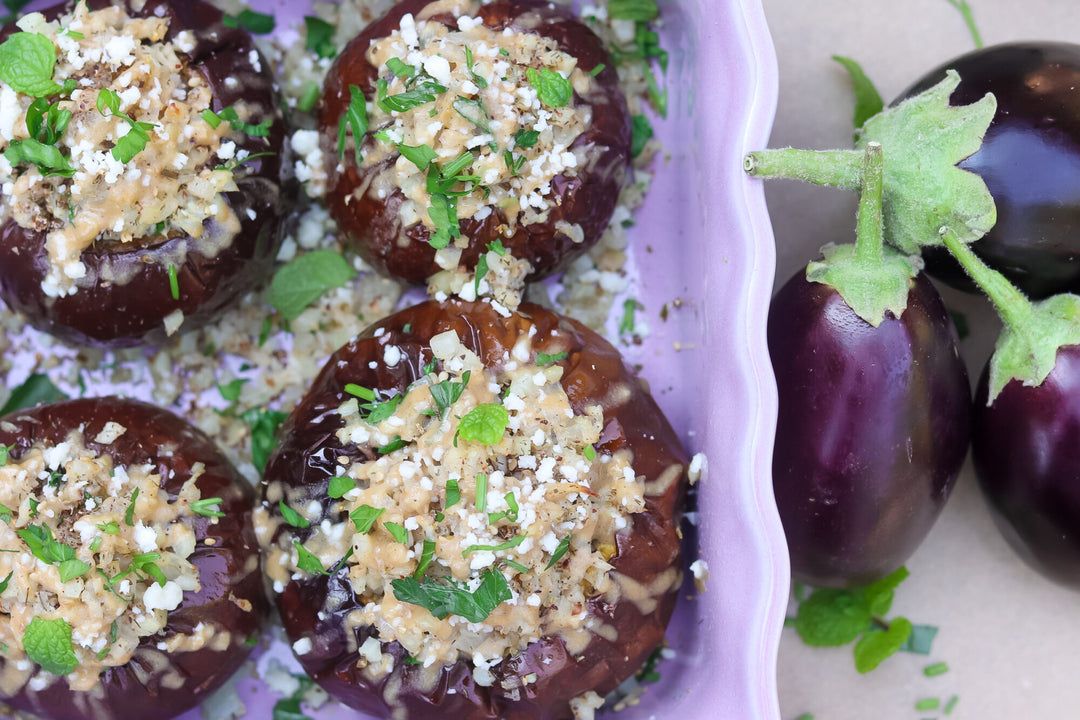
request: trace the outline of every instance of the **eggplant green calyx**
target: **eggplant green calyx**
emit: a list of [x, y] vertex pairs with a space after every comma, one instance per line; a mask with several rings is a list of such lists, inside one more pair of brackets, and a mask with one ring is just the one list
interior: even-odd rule
[[862, 171], [862, 189], [858, 212], [856, 245], [827, 245], [820, 249], [825, 259], [808, 264], [806, 275], [808, 281], [822, 283], [834, 288], [858, 316], [876, 328], [885, 318], [888, 312], [898, 319], [906, 307], [912, 279], [920, 271], [921, 261], [918, 256], [909, 257], [883, 245], [883, 156], [881, 144], [869, 143], [865, 150]]
[[988, 406], [992, 404], [1004, 387], [1014, 379], [1029, 387], [1039, 386], [1054, 368], [1058, 350], [1064, 346], [1080, 344], [1080, 297], [1072, 294], [1059, 294], [1038, 302], [1031, 302], [1000, 273], [990, 268], [949, 228], [942, 228], [941, 235], [944, 245], [992, 302], [1004, 325], [989, 364]]
[[939, 229], [944, 226], [953, 227], [962, 242], [971, 242], [985, 235], [996, 223], [996, 210], [992, 196], [981, 178], [955, 165], [977, 151], [996, 111], [997, 101], [991, 93], [969, 106], [951, 107], [948, 100], [961, 78], [951, 69], [940, 83], [894, 107], [888, 108], [866, 121], [859, 136], [857, 151], [828, 151], [823, 153], [791, 149], [767, 150], [750, 153], [743, 162], [747, 173], [759, 177], [779, 177], [859, 190], [862, 151], [870, 141], [882, 144], [884, 155], [884, 218], [886, 242], [903, 253], [916, 254], [921, 246], [940, 245]]

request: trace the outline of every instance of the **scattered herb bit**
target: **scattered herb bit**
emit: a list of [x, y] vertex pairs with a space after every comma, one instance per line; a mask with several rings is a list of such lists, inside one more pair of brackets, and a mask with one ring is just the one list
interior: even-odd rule
[[476, 73], [474, 69], [474, 58], [471, 49], [467, 45], [465, 48], [467, 68], [473, 82], [479, 89], [485, 89], [488, 85], [487, 80]]
[[487, 445], [497, 444], [503, 438], [509, 419], [508, 411], [503, 405], [496, 403], [478, 405], [461, 418], [455, 439], [459, 438], [465, 441], [475, 441]]
[[367, 401], [375, 401], [377, 397], [376, 393], [372, 390], [354, 383], [347, 383], [344, 387], [344, 392]]
[[[253, 137], [265, 137], [269, 135], [269, 129], [273, 123], [273, 119], [269, 118], [258, 124], [250, 124], [241, 120], [238, 113], [234, 107], [226, 107], [216, 114], [217, 118], [229, 122], [232, 128]], [[205, 120], [207, 117], [204, 112], [202, 116]]]
[[484, 133], [491, 133], [490, 117], [481, 99], [468, 99], [460, 96], [453, 101], [452, 105], [456, 112], [463, 118], [475, 126]]
[[408, 530], [403, 525], [392, 522], [384, 522], [383, 525], [397, 543], [407, 543], [409, 538]]
[[283, 316], [290, 321], [295, 319], [309, 306], [329, 290], [343, 286], [356, 276], [356, 271], [338, 252], [328, 248], [313, 251], [300, 256], [278, 270], [272, 280], [267, 293], [267, 301]]
[[526, 539], [526, 535], [522, 534], [516, 536], [505, 542], [498, 545], [472, 545], [467, 547], [462, 553], [463, 557], [468, 555], [473, 552], [484, 551], [496, 552], [510, 549], [518, 546]]
[[84, 562], [77, 559], [73, 559], [63, 561], [57, 565], [59, 571], [61, 582], [64, 583], [81, 576], [90, 570], [90, 566]]
[[546, 67], [539, 70], [530, 67], [526, 69], [526, 77], [530, 85], [534, 87], [541, 102], [549, 107], [556, 108], [564, 107], [568, 105], [573, 95], [573, 88], [570, 82], [559, 73]]
[[954, 694], [945, 705], [942, 712], [946, 715], [950, 715], [955, 708], [959, 700], [958, 696]]
[[355, 163], [359, 166], [363, 160], [360, 150], [364, 136], [368, 128], [368, 120], [366, 106], [366, 99], [359, 87], [350, 84], [349, 88], [350, 96], [350, 104], [339, 121], [338, 132], [338, 148], [339, 158], [344, 158], [347, 133], [350, 129], [354, 140], [354, 155]]
[[385, 509], [377, 509], [369, 505], [364, 504], [352, 511], [349, 516], [354, 523], [357, 532], [362, 533], [369, 533], [374, 523], [385, 511]]
[[380, 79], [379, 95], [377, 102], [386, 113], [397, 112], [405, 112], [435, 100], [435, 96], [446, 92], [447, 88], [431, 80], [424, 80], [411, 90], [391, 96], [386, 95], [386, 82]]
[[477, 510], [483, 513], [486, 509], [487, 499], [487, 488], [488, 474], [481, 473], [476, 476], [476, 482], [475, 499]]
[[30, 498], [28, 501], [30, 512], [31, 518], [37, 518], [38, 512], [39, 503], [36, 499]]
[[509, 56], [509, 52], [508, 50], [504, 48], [500, 48], [499, 50], [499, 54], [505, 56]]
[[480, 291], [480, 283], [489, 271], [486, 252], [485, 254], [481, 254], [477, 262], [474, 279], [474, 295], [479, 297]]
[[940, 700], [937, 698], [925, 698], [915, 702], [915, 709], [919, 711], [937, 710], [940, 706]]
[[583, 454], [588, 461], [592, 462], [596, 457], [596, 451], [593, 445], [590, 444], [585, 447], [583, 451]]
[[796, 718], [795, 720], [814, 720], [814, 715], [810, 713], [804, 713]]
[[430, 197], [431, 202], [428, 211], [434, 230], [430, 235], [429, 244], [436, 249], [442, 249], [448, 246], [451, 239], [460, 237], [460, 229], [456, 209], [456, 200], [442, 194], [435, 194]]
[[447, 481], [446, 486], [446, 501], [445, 508], [448, 509], [458, 503], [461, 497], [458, 481], [452, 479]]
[[253, 408], [241, 414], [241, 419], [250, 426], [253, 463], [260, 474], [264, 471], [270, 454], [274, 447], [277, 429], [287, 416], [284, 412], [272, 410], [261, 410], [257, 408]]
[[137, 487], [133, 492], [128, 506], [125, 511], [124, 519], [125, 525], [130, 527], [134, 526], [134, 515], [136, 507], [136, 502], [138, 498], [140, 490]]
[[549, 569], [559, 562], [566, 554], [568, 552], [571, 540], [571, 536], [565, 536], [559, 543], [546, 566], [545, 569]]
[[301, 704], [307, 692], [314, 686], [314, 682], [306, 675], [300, 673], [292, 675], [299, 683], [297, 690], [290, 696], [279, 700], [275, 703], [272, 713], [272, 720], [311, 720], [308, 716], [304, 715], [301, 709]]
[[14, 515], [13, 511], [9, 508], [3, 505], [0, 505], [0, 519], [6, 524], [10, 525]]
[[393, 415], [397, 408], [405, 397], [399, 393], [388, 400], [383, 402], [372, 402], [361, 404], [361, 410], [367, 410], [368, 414], [364, 418], [365, 421], [373, 425], [377, 425], [388, 418]]
[[44, 144], [31, 138], [12, 142], [2, 155], [14, 166], [25, 164], [32, 164], [45, 176], [56, 176], [71, 177], [75, 171], [66, 158], [56, 146]]
[[356, 487], [355, 481], [351, 478], [342, 476], [335, 476], [330, 479], [327, 492], [330, 497], [336, 499], [340, 499], [347, 493]]
[[201, 516], [215, 518], [225, 517], [225, 513], [221, 511], [220, 506], [223, 501], [220, 497], [203, 498], [191, 503], [189, 507], [193, 513]]
[[510, 559], [505, 558], [501, 560], [504, 564], [522, 574], [527, 573], [531, 570], [522, 564], [517, 562]]
[[0, 467], [6, 466], [8, 459], [10, 451], [14, 448], [14, 444], [10, 445], [11, 446], [0, 444]]
[[138, 554], [132, 557], [129, 571], [134, 570], [141, 573], [145, 576], [151, 578], [157, 582], [159, 586], [164, 587], [167, 579], [161, 569], [155, 562], [161, 558], [160, 552], [150, 552]]
[[411, 656], [406, 656], [403, 662], [409, 665], [419, 665], [423, 663], [420, 660]]
[[852, 58], [835, 55], [831, 58], [844, 67], [851, 79], [855, 98], [855, 105], [853, 119], [853, 124], [856, 130], [860, 129], [868, 119], [882, 111], [884, 104], [880, 94], [859, 63]]
[[402, 439], [399, 435], [396, 435], [390, 442], [377, 448], [377, 452], [384, 455], [394, 452], [406, 446], [408, 443]]
[[430, 386], [429, 390], [438, 408], [441, 417], [445, 418], [447, 412], [460, 397], [464, 390], [467, 386], [471, 375], [471, 371], [465, 371], [462, 376], [460, 382], [448, 380], [437, 383]]
[[487, 619], [491, 612], [502, 603], [511, 599], [512, 595], [505, 578], [498, 569], [490, 569], [481, 574], [481, 583], [473, 593], [456, 585], [443, 584], [426, 576], [421, 582], [413, 578], [396, 579], [392, 581], [393, 592], [398, 600], [423, 607], [438, 619], [443, 619], [452, 614], [463, 617], [470, 622], [479, 623]]
[[121, 530], [119, 524], [115, 521], [107, 521], [109, 522], [100, 523], [95, 526], [106, 535], [115, 535], [119, 534]]
[[398, 78], [408, 78], [413, 76], [416, 71], [415, 67], [404, 62], [400, 58], [393, 57], [388, 60], [386, 64], [389, 70]]
[[607, 67], [605, 63], [600, 63], [587, 73], [592, 77], [596, 77]]
[[545, 367], [554, 363], [560, 362], [564, 360], [568, 357], [568, 351], [562, 351], [557, 353], [551, 354], [540, 352], [537, 353], [537, 365], [541, 367]]
[[208, 108], [200, 113], [200, 117], [214, 129], [218, 128], [222, 122], [222, 119], [212, 110]]
[[119, 111], [120, 97], [115, 91], [105, 88], [99, 91], [96, 101], [97, 109], [103, 116], [107, 116], [105, 111], [109, 110], [112, 116], [118, 117], [126, 121], [129, 126], [129, 132], [117, 140], [111, 151], [112, 156], [118, 161], [125, 164], [129, 162], [146, 147], [150, 139], [149, 132], [156, 126], [152, 123], [136, 121], [126, 114]]
[[422, 171], [426, 170], [432, 161], [436, 160], [438, 156], [432, 148], [425, 144], [417, 146], [411, 146], [403, 144], [397, 144], [396, 146], [401, 155], [411, 162]]
[[283, 499], [279, 501], [279, 508], [285, 522], [291, 526], [298, 528], [306, 528], [310, 527], [310, 522], [298, 512], [285, 503]]
[[504, 495], [504, 499], [510, 509], [506, 513], [507, 518], [512, 521], [517, 521], [519, 510], [519, 506], [513, 492], [509, 492]]
[[72, 647], [72, 629], [68, 622], [61, 618], [50, 620], [35, 616], [25, 630], [22, 641], [24, 651], [31, 660], [53, 675], [62, 676], [69, 674], [75, 670], [79, 664]]
[[249, 9], [245, 9], [235, 16], [226, 14], [221, 22], [227, 27], [234, 28], [241, 27], [254, 34], [269, 34], [274, 31], [276, 24], [273, 16], [268, 14], [262, 13]]
[[13, 575], [13, 571], [9, 572], [8, 576], [3, 579], [0, 583], [0, 594], [5, 592], [11, 579]]
[[875, 669], [882, 662], [896, 653], [905, 642], [911, 631], [911, 623], [906, 618], [898, 617], [893, 619], [885, 630], [873, 628], [865, 632], [858, 640], [854, 648], [855, 667], [858, 672], [865, 674]]
[[320, 86], [313, 81], [308, 81], [302, 93], [297, 101], [297, 109], [301, 112], [307, 113], [313, 110], [318, 100], [320, 93]]
[[933, 640], [938, 632], [938, 628], [934, 626], [924, 625], [913, 625], [911, 634], [900, 650], [906, 652], [924, 655], [930, 655]]
[[60, 93], [64, 88], [53, 80], [56, 62], [56, 47], [50, 39], [39, 33], [18, 32], [11, 35], [0, 46], [0, 79], [17, 92], [36, 97], [43, 97]]
[[501, 257], [506, 255], [506, 249], [503, 245], [500, 239], [496, 239], [487, 245], [487, 250], [490, 252], [494, 252]]
[[304, 16], [306, 38], [305, 43], [305, 49], [316, 53], [318, 57], [326, 59], [334, 57], [338, 52], [333, 40], [335, 29], [333, 25], [315, 16]]
[[300, 569], [314, 575], [320, 575], [325, 574], [325, 570], [322, 565], [321, 561], [298, 541], [294, 539], [293, 544], [297, 551], [298, 555], [296, 566]]
[[226, 402], [235, 403], [239, 400], [243, 386], [250, 380], [243, 378], [237, 378], [224, 385], [218, 384], [219, 393]]
[[59, 103], [51, 103], [45, 98], [37, 98], [31, 103], [26, 112], [26, 124], [31, 138], [37, 140], [46, 145], [54, 145], [58, 142], [65, 132], [72, 116], [71, 110], [60, 109]]
[[659, 18], [659, 8], [654, 0], [610, 0], [607, 7], [609, 18], [647, 22]]
[[644, 149], [647, 143], [654, 136], [654, 131], [648, 117], [642, 114], [633, 115], [632, 122], [632, 130], [631, 153], [632, 157], [638, 157]]
[[527, 158], [523, 155], [516, 155], [508, 149], [503, 154], [504, 163], [511, 174], [516, 177], [520, 174], [520, 170]]
[[924, 667], [924, 675], [927, 677], [935, 677], [947, 673], [949, 669], [948, 663], [943, 662], [939, 662]]
[[663, 645], [658, 645], [650, 654], [640, 670], [636, 673], [635, 678], [639, 683], [653, 683], [657, 682], [662, 678], [656, 669], [663, 655]]
[[624, 301], [623, 305], [624, 309], [624, 313], [619, 326], [619, 334], [633, 334], [635, 326], [635, 311], [639, 309], [644, 309], [642, 305], [636, 300], [631, 298]]
[[171, 295], [174, 300], [179, 300], [180, 296], [180, 291], [179, 287], [177, 269], [174, 264], [169, 264], [167, 271], [169, 282]]
[[413, 578], [418, 580], [422, 578], [434, 557], [436, 545], [434, 540], [425, 539], [423, 545], [421, 557], [416, 569], [413, 574]]

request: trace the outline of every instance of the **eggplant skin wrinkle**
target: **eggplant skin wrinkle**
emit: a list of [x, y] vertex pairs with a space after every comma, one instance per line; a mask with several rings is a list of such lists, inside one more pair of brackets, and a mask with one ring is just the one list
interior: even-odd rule
[[958, 352], [955, 330], [938, 293], [922, 273], [914, 281], [901, 319], [889, 315], [876, 329], [859, 318], [832, 287], [807, 281], [801, 272], [789, 281], [773, 299], [768, 320], [768, 343], [778, 386], [779, 412], [773, 463], [774, 489], [790, 552], [793, 579], [810, 585], [833, 587], [858, 586], [880, 579], [903, 564], [923, 540], [948, 498], [966, 454], [969, 440], [971, 400], [967, 373]]
[[1057, 354], [1055, 367], [1039, 387], [1027, 387], [1014, 380], [1007, 384], [991, 406], [987, 406], [988, 373], [985, 369], [977, 387], [973, 419], [972, 449], [976, 475], [1001, 533], [1024, 560], [1041, 573], [1059, 583], [1080, 589], [1080, 345], [1063, 347]]

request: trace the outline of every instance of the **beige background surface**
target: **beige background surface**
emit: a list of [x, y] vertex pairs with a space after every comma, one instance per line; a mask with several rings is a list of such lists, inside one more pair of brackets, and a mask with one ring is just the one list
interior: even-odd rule
[[[939, 626], [931, 657], [901, 653], [865, 677], [855, 672], [850, 649], [808, 649], [789, 628], [781, 640], [778, 675], [782, 719], [786, 720], [811, 712], [817, 720], [915, 720], [944, 717], [941, 712], [915, 710], [919, 699], [960, 697], [950, 719], [1080, 718], [1080, 594], [1051, 585], [1019, 561], [991, 523], [968, 463], [941, 519], [908, 565], [912, 575], [898, 591], [893, 610], [917, 623]], [[780, 86], [778, 112], [770, 145], [812, 148], [850, 147], [852, 98], [846, 74], [829, 56], [840, 53], [858, 59], [887, 102], [928, 69], [974, 46], [959, 13], [945, 0], [762, 0], [779, 57]], [[786, 281], [824, 242], [853, 238], [855, 199], [839, 191], [775, 181], [766, 189], [778, 247], [778, 282]], [[1080, 3], [1075, 0], [971, 0], [986, 44], [1024, 39], [1080, 40]], [[963, 349], [972, 373], [977, 375], [997, 334], [997, 322], [982, 301], [947, 291], [946, 300], [966, 313], [973, 330]], [[938, 660], [949, 663], [949, 673], [933, 678], [924, 677], [923, 667]]]

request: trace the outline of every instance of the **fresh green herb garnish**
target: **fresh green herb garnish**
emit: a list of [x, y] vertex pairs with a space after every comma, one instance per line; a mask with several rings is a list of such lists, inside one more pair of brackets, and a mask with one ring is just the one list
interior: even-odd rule
[[403, 144], [397, 144], [396, 146], [401, 155], [411, 162], [422, 171], [425, 171], [431, 163], [439, 157], [432, 148], [425, 144], [417, 146], [410, 146]]
[[474, 69], [474, 58], [471, 50], [467, 45], [465, 48], [467, 68], [473, 82], [479, 89], [485, 89], [488, 85], [487, 80], [476, 73]]
[[335, 31], [334, 26], [318, 17], [312, 16], [304, 16], [305, 28], [305, 49], [316, 53], [318, 57], [326, 59], [334, 57], [337, 53], [337, 49], [332, 39]]
[[201, 516], [215, 518], [225, 517], [225, 513], [221, 511], [220, 506], [223, 501], [221, 497], [206, 498], [190, 503], [189, 507], [193, 513]]
[[13, 511], [9, 508], [1, 504], [0, 505], [0, 518], [4, 523], [9, 525], [13, 519], [14, 515]]
[[560, 362], [564, 360], [568, 357], [568, 351], [562, 351], [554, 354], [549, 354], [541, 352], [537, 352], [537, 365], [541, 367], [545, 367], [554, 363]]
[[600, 63], [596, 66], [591, 70], [587, 73], [592, 77], [596, 77], [607, 67], [605, 63]]
[[354, 85], [349, 85], [350, 101], [349, 105], [339, 122], [338, 131], [338, 148], [339, 158], [344, 158], [347, 132], [351, 130], [354, 141], [354, 155], [355, 163], [359, 166], [363, 160], [360, 149], [365, 135], [368, 129], [368, 119], [366, 105], [366, 99], [360, 88]]
[[521, 167], [525, 164], [526, 158], [524, 155], [516, 155], [508, 149], [503, 154], [504, 162], [511, 175], [515, 177], [519, 176]]
[[497, 444], [504, 436], [506, 427], [509, 421], [509, 416], [505, 406], [496, 403], [478, 405], [461, 418], [455, 440], [459, 438], [465, 441], [475, 441], [487, 445]]
[[138, 554], [132, 557], [129, 569], [129, 571], [133, 570], [141, 573], [145, 576], [151, 578], [157, 582], [159, 586], [164, 587], [167, 579], [161, 569], [156, 563], [161, 557], [160, 553], [156, 552]]
[[649, 140], [653, 137], [654, 133], [652, 126], [647, 116], [641, 114], [633, 115], [632, 122], [632, 129], [631, 152], [632, 157], [637, 157], [641, 154]]
[[591, 462], [596, 459], [596, 451], [593, 445], [590, 444], [585, 447], [583, 454], [586, 459]]
[[469, 99], [460, 96], [453, 101], [452, 105], [456, 112], [463, 118], [475, 126], [484, 133], [491, 133], [490, 117], [481, 99]]
[[109, 522], [100, 523], [95, 526], [106, 535], [115, 535], [119, 534], [121, 530], [119, 524], [115, 521], [107, 521]]
[[343, 388], [346, 393], [367, 401], [375, 401], [377, 397], [376, 393], [372, 390], [354, 383], [347, 383]]
[[69, 546], [56, 540], [47, 526], [32, 525], [15, 531], [17, 535], [23, 541], [34, 556], [43, 562], [57, 566], [59, 570], [62, 582], [66, 582], [85, 573], [90, 569], [89, 565], [75, 558], [75, 550]]
[[8, 459], [10, 451], [14, 448], [14, 444], [10, 445], [6, 445], [0, 444], [0, 467], [6, 466]]
[[24, 7], [32, 2], [32, 0], [3, 0], [3, 6], [9, 11], [8, 15], [0, 19], [0, 23], [7, 24], [16, 20], [19, 12]]
[[935, 677], [947, 673], [949, 669], [948, 663], [943, 662], [938, 662], [924, 667], [924, 675], [927, 677]]
[[480, 255], [477, 264], [474, 277], [474, 295], [479, 297], [480, 291], [480, 283], [489, 271], [486, 253]]
[[169, 281], [171, 295], [174, 300], [179, 300], [180, 296], [180, 291], [179, 287], [177, 269], [174, 264], [170, 264], [167, 269], [167, 273]]
[[377, 509], [371, 506], [365, 504], [357, 508], [351, 512], [349, 517], [354, 523], [357, 532], [362, 533], [369, 533], [374, 523], [385, 511], [385, 509]]
[[243, 385], [250, 381], [244, 378], [237, 378], [224, 385], [218, 384], [217, 387], [222, 398], [229, 403], [236, 403], [239, 399], [242, 392]]
[[407, 543], [409, 538], [408, 532], [404, 526], [400, 524], [392, 522], [383, 522], [384, 527], [394, 539], [397, 543]]
[[571, 540], [570, 536], [565, 536], [559, 543], [546, 566], [545, 569], [549, 569], [559, 562], [566, 554], [569, 549]]
[[530, 148], [536, 145], [540, 135], [539, 131], [522, 129], [517, 131], [513, 136], [515, 147], [524, 148]]
[[487, 250], [490, 252], [494, 252], [501, 257], [506, 255], [506, 249], [502, 244], [501, 240], [497, 239], [487, 244]]
[[453, 479], [449, 479], [446, 484], [446, 499], [445, 508], [448, 509], [459, 502], [461, 497], [458, 481]]
[[23, 649], [28, 658], [53, 675], [62, 676], [72, 673], [79, 665], [72, 644], [72, 629], [66, 620], [59, 618], [50, 620], [35, 616], [26, 628], [22, 640]]
[[526, 573], [530, 571], [530, 569], [522, 564], [507, 558], [503, 558], [501, 562], [520, 573]]
[[328, 291], [343, 286], [356, 276], [356, 270], [335, 250], [327, 248], [310, 252], [300, 256], [278, 270], [271, 282], [265, 299], [284, 317], [290, 321], [295, 319], [310, 305]]
[[227, 27], [234, 28], [241, 27], [254, 34], [269, 34], [274, 31], [276, 24], [273, 16], [268, 14], [262, 13], [249, 9], [245, 9], [235, 16], [226, 14], [223, 18], [222, 22]]
[[241, 414], [241, 419], [251, 427], [252, 462], [260, 474], [264, 471], [270, 454], [274, 447], [277, 429], [286, 418], [287, 414], [280, 411], [252, 408]]
[[125, 511], [124, 520], [125, 524], [129, 527], [134, 526], [134, 515], [136, 507], [136, 502], [139, 495], [140, 491], [137, 487], [133, 492], [128, 506]]
[[51, 103], [45, 98], [37, 98], [29, 106], [26, 113], [26, 124], [31, 138], [37, 140], [46, 145], [54, 145], [58, 142], [65, 132], [72, 116], [71, 110], [60, 109], [59, 103]]
[[118, 94], [107, 87], [99, 91], [96, 103], [98, 110], [104, 117], [106, 108], [114, 116], [125, 120], [129, 125], [129, 132], [118, 139], [111, 151], [112, 156], [118, 161], [125, 164], [131, 161], [135, 155], [144, 150], [150, 139], [149, 133], [156, 125], [152, 123], [137, 121], [119, 110], [120, 98]]
[[297, 101], [297, 109], [301, 112], [307, 113], [313, 110], [318, 100], [320, 93], [320, 86], [313, 81], [308, 81], [302, 93]]
[[223, 121], [214, 111], [208, 108], [200, 113], [200, 117], [214, 129], [217, 129]]
[[314, 682], [306, 675], [300, 673], [292, 675], [299, 683], [297, 690], [289, 697], [278, 700], [275, 704], [272, 711], [272, 720], [311, 720], [302, 712], [301, 705], [307, 692], [314, 686]]
[[653, 683], [657, 682], [662, 678], [656, 669], [663, 655], [663, 645], [658, 645], [650, 654], [641, 668], [635, 675], [635, 679], [640, 683]]
[[400, 436], [396, 436], [387, 444], [377, 448], [378, 454], [389, 454], [398, 450], [406, 446], [408, 443], [403, 440]]
[[476, 482], [475, 499], [477, 510], [483, 513], [486, 509], [487, 499], [487, 488], [488, 474], [481, 473], [476, 476]]
[[290, 525], [297, 528], [306, 528], [310, 527], [310, 522], [297, 511], [291, 508], [283, 499], [279, 501], [279, 508], [285, 522]]
[[368, 414], [364, 417], [365, 421], [373, 425], [377, 425], [388, 418], [393, 415], [397, 408], [404, 399], [404, 395], [399, 393], [395, 395], [387, 401], [362, 404], [361, 409], [368, 410]]
[[441, 249], [447, 247], [451, 239], [460, 237], [460, 229], [456, 209], [456, 199], [440, 194], [435, 194], [430, 197], [431, 203], [428, 212], [435, 230], [430, 234], [429, 244], [436, 249]]
[[526, 77], [530, 85], [534, 87], [541, 102], [549, 107], [558, 108], [567, 106], [572, 98], [573, 94], [573, 88], [570, 82], [559, 73], [546, 67], [539, 70], [531, 67], [526, 69]]
[[471, 375], [471, 371], [465, 371], [462, 376], [460, 382], [456, 382], [447, 380], [431, 385], [429, 389], [433, 399], [437, 406], [441, 417], [444, 417], [449, 409], [460, 397], [464, 390], [467, 386]]
[[472, 545], [463, 550], [462, 555], [466, 556], [472, 552], [485, 551], [495, 552], [510, 549], [518, 546], [526, 539], [526, 535], [521, 534], [499, 545]]
[[398, 58], [394, 57], [389, 59], [386, 64], [389, 70], [398, 78], [408, 78], [413, 76], [416, 71], [415, 67], [407, 64]]
[[416, 569], [413, 574], [413, 578], [418, 580], [422, 578], [430, 565], [434, 557], [436, 546], [435, 541], [425, 539], [423, 545], [422, 553]]
[[14, 166], [25, 164], [31, 164], [37, 167], [43, 176], [58, 176], [69, 177], [73, 176], [75, 171], [66, 158], [56, 146], [44, 144], [31, 138], [12, 142], [2, 155]]
[[940, 700], [937, 698], [925, 698], [918, 700], [915, 704], [915, 709], [919, 711], [937, 710], [940, 706]]
[[[216, 114], [220, 120], [228, 121], [232, 128], [253, 137], [265, 137], [269, 135], [269, 129], [272, 125], [273, 119], [269, 118], [258, 124], [251, 124], [241, 120], [238, 113], [234, 107], [226, 107]], [[201, 115], [206, 118], [205, 112]]]
[[340, 499], [347, 493], [356, 487], [355, 481], [351, 478], [342, 476], [335, 476], [330, 479], [327, 492], [330, 497], [336, 499]]
[[297, 551], [298, 555], [296, 566], [300, 569], [314, 575], [318, 575], [327, 574], [318, 558], [308, 550], [298, 541], [294, 539], [293, 544]]
[[39, 33], [18, 32], [11, 35], [0, 46], [0, 79], [17, 92], [34, 97], [44, 97], [61, 93], [65, 88], [52, 80], [57, 59], [55, 45], [51, 40]]
[[637, 301], [633, 299], [628, 299], [623, 302], [624, 313], [619, 326], [619, 334], [633, 334], [635, 326], [635, 311], [639, 309], [643, 309], [643, 306]]
[[435, 96], [446, 92], [447, 88], [431, 80], [424, 80], [411, 90], [391, 96], [386, 95], [386, 81], [379, 80], [379, 95], [377, 102], [386, 113], [397, 112], [405, 112], [435, 100]]
[[505, 578], [499, 570], [491, 569], [481, 574], [481, 583], [473, 593], [456, 585], [445, 585], [426, 576], [421, 582], [413, 578], [396, 579], [392, 581], [394, 595], [399, 601], [423, 607], [438, 619], [443, 619], [452, 614], [463, 617], [470, 622], [479, 623], [487, 619], [491, 612], [502, 603], [511, 599], [512, 595]]

